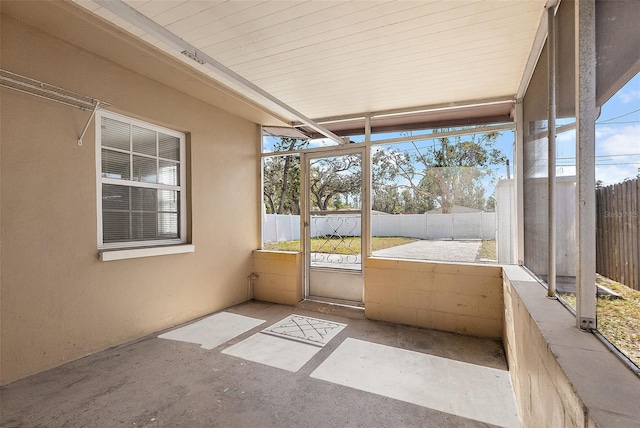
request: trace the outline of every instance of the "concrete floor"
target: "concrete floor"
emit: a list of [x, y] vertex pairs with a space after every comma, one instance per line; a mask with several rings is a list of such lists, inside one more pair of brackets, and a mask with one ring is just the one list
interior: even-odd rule
[[[312, 373], [347, 340], [365, 341], [450, 360], [455, 363], [469, 363], [481, 368], [498, 369], [500, 374], [507, 370], [502, 342], [365, 320], [361, 310], [304, 302], [298, 307], [251, 302], [225, 310], [232, 313], [265, 320], [263, 324], [213, 349], [204, 349], [198, 344], [150, 337], [96, 354], [13, 383], [0, 388], [0, 427], [216, 427], [476, 427], [492, 425], [441, 411], [311, 377]], [[341, 332], [318, 352], [296, 373], [241, 359], [221, 352], [293, 313], [348, 324]], [[478, 388], [470, 378], [468, 388]], [[445, 386], [440, 393], [446, 397], [449, 392]], [[465, 405], [477, 405], [469, 400]]]

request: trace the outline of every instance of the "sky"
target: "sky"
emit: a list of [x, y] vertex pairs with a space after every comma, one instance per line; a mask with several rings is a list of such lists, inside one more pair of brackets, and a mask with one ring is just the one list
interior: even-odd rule
[[[635, 178], [640, 167], [640, 74], [636, 74], [627, 84], [602, 106], [600, 115], [596, 121], [596, 180], [601, 180], [605, 186], [621, 182], [628, 178]], [[557, 165], [567, 165], [558, 167], [558, 175], [575, 175], [575, 131], [571, 130], [557, 136]]]

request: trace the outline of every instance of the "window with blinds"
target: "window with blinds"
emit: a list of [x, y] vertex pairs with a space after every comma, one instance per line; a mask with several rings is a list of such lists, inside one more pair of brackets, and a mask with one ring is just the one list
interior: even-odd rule
[[96, 150], [98, 177], [98, 247], [103, 248], [114, 248], [159, 245], [186, 242], [185, 210], [185, 134], [108, 112], [99, 112], [96, 118], [98, 143]]

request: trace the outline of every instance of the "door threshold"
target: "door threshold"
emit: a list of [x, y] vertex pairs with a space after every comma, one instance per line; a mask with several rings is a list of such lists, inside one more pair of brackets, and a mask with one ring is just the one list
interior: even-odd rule
[[360, 303], [356, 302], [342, 301], [335, 299], [330, 299], [312, 296], [310, 296], [297, 304], [297, 308], [307, 311], [316, 312], [322, 314], [331, 315], [354, 319], [365, 319], [364, 306]]
[[360, 310], [364, 310], [364, 303], [360, 302], [340, 299], [324, 297], [316, 296], [309, 296], [304, 300], [307, 301], [314, 302], [329, 305], [340, 306]]
[[311, 265], [310, 268], [311, 270], [315, 271], [334, 272], [339, 273], [356, 274], [361, 275], [363, 272], [362, 268], [358, 268], [354, 267], [353, 268], [347, 267], [342, 267], [326, 266], [315, 264], [317, 265]]

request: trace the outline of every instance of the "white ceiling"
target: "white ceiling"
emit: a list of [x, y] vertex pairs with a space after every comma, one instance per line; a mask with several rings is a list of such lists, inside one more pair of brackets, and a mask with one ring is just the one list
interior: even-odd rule
[[[518, 90], [541, 19], [544, 15], [545, 0], [499, 0], [341, 1], [238, 1], [138, 1], [124, 0], [127, 4], [187, 42], [306, 116], [314, 119], [360, 115], [391, 110], [413, 110], [435, 105], [474, 103], [478, 100], [512, 98]], [[89, 0], [75, 0], [82, 6], [205, 73], [215, 74], [144, 31]]]

